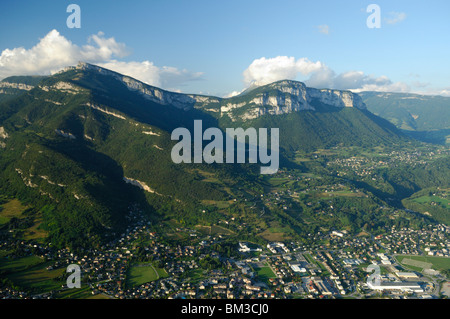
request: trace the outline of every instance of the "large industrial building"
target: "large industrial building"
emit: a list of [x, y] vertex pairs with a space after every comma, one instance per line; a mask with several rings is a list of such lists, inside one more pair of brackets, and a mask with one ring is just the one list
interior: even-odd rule
[[382, 282], [378, 284], [375, 284], [371, 282], [367, 284], [370, 289], [383, 291], [386, 290], [399, 290], [405, 292], [415, 292], [417, 293], [424, 292], [423, 288], [416, 282]]

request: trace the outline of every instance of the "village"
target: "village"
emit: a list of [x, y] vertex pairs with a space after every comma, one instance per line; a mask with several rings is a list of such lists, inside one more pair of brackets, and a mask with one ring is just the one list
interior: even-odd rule
[[[147, 223], [139, 221], [118, 239], [101, 249], [86, 250], [82, 255], [77, 255], [66, 249], [58, 250], [36, 244], [18, 243], [23, 255], [33, 254], [50, 263], [48, 270], [64, 268], [71, 264], [78, 264], [81, 268], [83, 286], [91, 295], [117, 299], [166, 298], [248, 299], [281, 298], [362, 298], [366, 297], [411, 298], [440, 298], [448, 296], [449, 291], [441, 290], [441, 286], [447, 279], [448, 273], [442, 273], [430, 266], [422, 271], [416, 270], [421, 263], [412, 257], [417, 256], [438, 256], [449, 259], [450, 241], [450, 227], [443, 225], [430, 225], [427, 229], [417, 230], [405, 228], [388, 230], [385, 234], [374, 237], [350, 237], [345, 230], [326, 233], [309, 234], [314, 244], [309, 245], [297, 242], [272, 242], [264, 246], [241, 241], [235, 248], [237, 255], [228, 258], [211, 248], [227, 239], [223, 236], [193, 236], [190, 244], [185, 246], [165, 244]], [[4, 287], [0, 288], [0, 298], [51, 298], [69, 288], [63, 283], [60, 290], [34, 295]], [[132, 266], [152, 268], [157, 275], [153, 280], [137, 285], [130, 285], [127, 277]], [[380, 283], [377, 287], [369, 281], [369, 265], [378, 266]], [[19, 246], [17, 242], [2, 241], [0, 245], [0, 250], [8, 247]], [[143, 238], [151, 238], [146, 246], [139, 246]], [[181, 227], [178, 231], [193, 233], [191, 229]], [[212, 262], [205, 265], [205, 260], [216, 261], [217, 265]], [[323, 246], [324, 239], [328, 244]]]
[[[57, 249], [48, 244], [17, 239], [13, 236], [5, 236], [0, 242], [0, 250], [12, 265], [33, 255], [35, 264], [25, 267], [19, 273], [32, 272], [36, 264], [46, 267], [41, 274], [56, 274], [52, 280], [51, 288], [35, 291], [10, 282], [7, 268], [1, 269], [0, 298], [5, 299], [77, 298], [150, 299], [282, 299], [305, 298], [315, 299], [368, 298], [449, 298], [450, 228], [443, 223], [422, 224], [418, 228], [403, 222], [415, 215], [406, 209], [396, 209], [381, 205], [371, 212], [385, 219], [375, 227], [368, 211], [375, 199], [366, 189], [359, 187], [342, 176], [353, 174], [364, 176], [371, 181], [379, 178], [375, 169], [404, 162], [419, 164], [449, 154], [438, 148], [403, 152], [392, 150], [379, 155], [362, 157], [315, 154], [308, 155], [316, 163], [323, 159], [323, 166], [332, 174], [325, 179], [312, 173], [301, 173], [282, 169], [276, 176], [265, 179], [268, 189], [262, 194], [244, 191], [226, 204], [231, 215], [223, 214], [213, 227], [222, 231], [212, 233], [213, 226], [189, 226], [170, 222], [171, 239], [167, 232], [167, 220], [155, 224], [142, 217], [135, 208], [130, 209], [127, 217], [129, 224], [127, 230], [105, 245], [76, 252], [68, 249]], [[350, 224], [342, 228], [343, 215], [335, 204], [344, 205], [347, 199], [360, 199], [360, 228], [355, 232]], [[302, 212], [298, 228], [319, 221], [313, 232], [304, 227], [301, 236], [275, 236], [270, 233], [281, 227], [280, 216], [288, 220]], [[66, 268], [74, 263], [81, 268], [81, 288], [68, 289]], [[438, 188], [431, 195], [431, 205], [438, 205], [436, 194], [445, 199], [448, 191]], [[267, 238], [251, 237], [246, 240], [236, 234], [268, 234]], [[248, 212], [245, 220], [239, 214], [240, 208]]]

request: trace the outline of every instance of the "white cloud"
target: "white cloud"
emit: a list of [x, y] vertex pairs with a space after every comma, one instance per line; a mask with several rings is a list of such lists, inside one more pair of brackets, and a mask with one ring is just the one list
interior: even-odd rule
[[370, 91], [393, 92], [407, 92], [411, 89], [406, 83], [400, 82], [392, 82], [388, 77], [384, 76], [375, 77], [371, 75], [367, 75], [360, 71], [351, 71], [340, 74], [333, 79], [333, 88], [340, 89], [346, 89], [354, 91], [352, 92]]
[[319, 25], [318, 28], [319, 32], [324, 34], [328, 35], [330, 30], [329, 31], [329, 26], [327, 25]]
[[236, 96], [242, 93], [245, 89], [244, 90], [238, 91], [233, 91], [230, 93], [223, 96], [224, 98], [228, 98]]
[[105, 38], [103, 33], [100, 32], [96, 35], [90, 36], [87, 44], [82, 47], [77, 46], [63, 36], [56, 30], [52, 30], [33, 47], [29, 50], [22, 47], [3, 50], [0, 56], [0, 79], [12, 75], [46, 74], [50, 74], [57, 71], [66, 66], [77, 64], [79, 60], [94, 63], [108, 60], [115, 56], [122, 57], [128, 54], [128, 50], [124, 44], [117, 43], [114, 38]]
[[448, 89], [444, 89], [439, 92], [439, 96], [440, 95], [447, 97], [450, 97], [450, 88], [446, 88]]
[[396, 24], [406, 19], [407, 16], [406, 13], [402, 12], [390, 12], [389, 15], [390, 17], [385, 19], [386, 23], [389, 24]]
[[75, 65], [80, 61], [96, 64], [130, 76], [152, 85], [159, 86], [164, 88], [171, 89], [188, 81], [199, 79], [203, 73], [182, 70], [169, 66], [157, 67], [151, 61], [135, 62], [137, 61], [127, 62], [117, 61], [116, 58], [122, 58], [129, 55], [129, 50], [125, 44], [117, 42], [114, 37], [106, 38], [103, 32], [92, 35], [88, 38], [87, 44], [80, 47], [64, 37], [56, 30], [52, 30], [34, 46], [30, 49], [26, 49], [22, 47], [3, 50], [0, 55], [0, 79], [14, 75], [36, 75], [34, 74], [47, 75], [56, 72], [67, 66]]
[[313, 62], [306, 58], [295, 59], [294, 57], [280, 56], [273, 58], [262, 58], [254, 60], [250, 65], [243, 73], [244, 83], [247, 87], [251, 85], [265, 85], [277, 81], [287, 79], [294, 80], [300, 75], [309, 77], [304, 81], [307, 86], [319, 88], [328, 88], [346, 90], [351, 90], [357, 92], [370, 90], [373, 91], [383, 91], [406, 92], [410, 90], [409, 86], [402, 82], [393, 82], [385, 76], [375, 77], [371, 75], [367, 75], [361, 71], [350, 71], [338, 74], [322, 62], [320, 61]]
[[383, 84], [376, 83], [376, 82], [372, 83], [368, 83], [364, 84], [359, 88], [353, 89], [349, 89], [352, 91], [356, 93], [364, 91], [368, 91], [389, 92], [401, 92], [405, 93], [410, 92], [410, 86], [405, 83], [401, 82], [397, 82], [393, 83], [390, 80]]
[[182, 70], [172, 67], [165, 66], [161, 67], [155, 66], [151, 61], [135, 62], [136, 61], [126, 62], [113, 60], [105, 63], [98, 63], [98, 65], [125, 75], [130, 76], [151, 85], [176, 91], [180, 91], [174, 88], [189, 81], [201, 79], [203, 73], [199, 72], [191, 72], [187, 70]]
[[299, 73], [306, 75], [321, 69], [323, 66], [321, 62], [312, 62], [305, 58], [301, 58], [296, 61], [294, 57], [278, 56], [278, 57], [266, 59], [265, 57], [254, 60], [248, 68], [243, 72], [244, 82], [247, 86], [254, 85], [263, 85], [285, 79], [294, 79]]
[[446, 97], [450, 97], [450, 87], [446, 87], [448, 88], [436, 88], [424, 90], [414, 90], [410, 93], [412, 93], [423, 95], [438, 95]]

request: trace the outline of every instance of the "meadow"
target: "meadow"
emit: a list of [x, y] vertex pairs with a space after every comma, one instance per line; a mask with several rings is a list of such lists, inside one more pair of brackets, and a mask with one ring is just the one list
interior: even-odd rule
[[137, 286], [166, 277], [168, 276], [167, 272], [163, 269], [154, 267], [151, 263], [145, 263], [143, 264], [136, 264], [130, 267], [127, 274], [127, 285], [133, 287]]

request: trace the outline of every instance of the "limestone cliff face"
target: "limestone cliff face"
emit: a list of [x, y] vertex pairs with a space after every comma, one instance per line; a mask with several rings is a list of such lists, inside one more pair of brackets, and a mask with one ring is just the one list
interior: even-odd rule
[[196, 96], [167, 91], [146, 84], [128, 76], [117, 73], [91, 64], [80, 62], [76, 68], [79, 69], [86, 69], [95, 71], [105, 75], [112, 76], [126, 85], [128, 89], [139, 92], [141, 94], [147, 99], [163, 105], [171, 105], [184, 110], [188, 110], [193, 108], [197, 101]]
[[333, 106], [338, 107], [354, 107], [360, 109], [366, 109], [366, 106], [359, 95], [353, 93], [349, 91], [334, 90], [328, 89], [320, 89], [308, 88], [308, 97], [311, 99], [316, 98], [322, 103]]
[[29, 90], [33, 89], [33, 86], [21, 83], [20, 83], [1, 82], [0, 83], [0, 88], [11, 88], [16, 89], [29, 91]]
[[22, 83], [13, 83], [5, 81], [1, 81], [0, 84], [0, 94], [11, 95], [16, 95], [21, 93], [21, 91], [29, 91], [34, 88], [33, 87], [33, 86]]
[[76, 69], [89, 69], [115, 78], [123, 83], [128, 89], [138, 92], [151, 101], [164, 105], [171, 105], [187, 111], [195, 108], [229, 117], [233, 120], [243, 120], [256, 118], [266, 114], [277, 115], [307, 110], [315, 110], [313, 105], [318, 102], [324, 104], [340, 108], [349, 107], [355, 107], [359, 109], [366, 109], [365, 105], [358, 95], [348, 91], [309, 88], [302, 82], [286, 80], [280, 81], [251, 90], [245, 94], [229, 98], [223, 98], [191, 94], [186, 94], [171, 92], [148, 85], [132, 78], [94, 65], [80, 62]]
[[[256, 94], [249, 94], [249, 98], [237, 103], [229, 102], [221, 107], [221, 115], [227, 115], [233, 120], [237, 119], [235, 113], [240, 113], [239, 118], [243, 120], [256, 118], [266, 114], [278, 115], [305, 110], [315, 110], [309, 103], [308, 104], [306, 87], [303, 83], [290, 81], [289, 85], [286, 85], [286, 83], [280, 82], [273, 83], [258, 89]], [[242, 113], [235, 109], [246, 107], [246, 111]], [[242, 100], [242, 97], [231, 98], [231, 99], [238, 100]]]
[[[222, 115], [228, 115], [232, 120], [243, 119], [253, 119], [266, 114], [277, 115], [306, 110], [316, 110], [312, 104], [316, 102], [340, 108], [347, 107], [355, 107], [359, 109], [366, 109], [365, 105], [359, 96], [349, 91], [345, 91], [326, 89], [316, 89], [307, 87], [301, 82], [285, 80], [273, 83], [256, 89], [253, 94], [247, 93], [251, 98], [241, 102], [243, 97], [231, 98], [230, 101], [223, 103], [220, 110]], [[238, 108], [246, 107], [245, 112], [238, 112]]]

